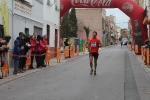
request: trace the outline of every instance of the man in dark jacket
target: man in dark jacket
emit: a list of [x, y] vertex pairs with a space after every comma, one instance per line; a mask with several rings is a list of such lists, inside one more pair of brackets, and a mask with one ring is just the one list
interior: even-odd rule
[[[20, 44], [19, 43], [19, 48], [23, 47], [23, 48], [20, 52], [19, 65], [19, 71], [22, 72], [23, 72], [23, 69], [25, 69], [25, 65], [26, 59], [25, 54], [26, 56], [25, 51], [25, 44], [26, 46], [25, 38], [25, 34], [22, 33], [24, 32], [20, 32], [19, 35], [20, 36], [16, 39], [19, 40]], [[23, 56], [22, 57], [22, 55], [23, 55]]]
[[14, 75], [18, 75], [18, 67], [19, 65], [20, 53], [24, 48], [23, 45], [20, 49], [19, 47], [20, 41], [19, 40], [15, 40], [14, 43], [14, 52], [13, 50], [14, 57], [13, 55], [14, 63], [14, 72], [13, 73]]

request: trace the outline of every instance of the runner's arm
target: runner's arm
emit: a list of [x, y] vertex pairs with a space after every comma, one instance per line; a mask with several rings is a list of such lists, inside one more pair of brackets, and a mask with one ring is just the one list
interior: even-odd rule
[[103, 46], [100, 40], [99, 41], [99, 47], [103, 47]]

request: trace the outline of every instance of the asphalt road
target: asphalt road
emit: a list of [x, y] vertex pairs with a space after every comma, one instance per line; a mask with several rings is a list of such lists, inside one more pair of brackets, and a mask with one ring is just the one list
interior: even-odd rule
[[106, 49], [99, 52], [98, 66], [97, 71], [97, 76], [91, 75], [90, 76], [89, 56], [87, 55], [60, 65], [59, 65], [46, 69], [40, 71], [24, 77], [18, 79], [10, 82], [4, 85], [0, 86], [0, 100], [150, 100], [150, 79], [146, 73], [142, 68], [140, 64], [135, 57], [132, 51], [128, 51], [124, 45], [121, 49], [119, 44]]

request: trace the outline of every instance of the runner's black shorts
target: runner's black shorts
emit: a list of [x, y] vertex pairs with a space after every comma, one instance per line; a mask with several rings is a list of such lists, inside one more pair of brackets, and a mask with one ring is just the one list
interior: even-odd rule
[[98, 59], [99, 54], [97, 53], [89, 53], [89, 57], [92, 56], [95, 58], [93, 59]]

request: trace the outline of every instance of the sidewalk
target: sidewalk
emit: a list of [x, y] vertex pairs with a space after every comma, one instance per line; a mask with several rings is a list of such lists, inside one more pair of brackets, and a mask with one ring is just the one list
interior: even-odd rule
[[137, 59], [140, 63], [142, 67], [150, 77], [150, 68], [147, 67], [147, 65], [145, 65], [142, 59], [141, 55], [137, 55], [133, 52], [135, 51], [132, 51], [135, 55]]
[[[75, 55], [75, 57], [71, 58], [65, 59], [63, 53], [61, 56], [60, 63], [57, 63], [57, 59], [55, 58], [51, 59], [50, 62], [50, 66], [43, 68], [39, 69], [38, 67], [38, 69], [36, 68], [31, 70], [27, 70], [27, 71], [23, 73], [19, 73], [19, 75], [13, 75], [13, 68], [11, 68], [9, 69], [9, 73], [10, 73], [8, 77], [4, 77], [4, 79], [0, 79], [0, 86], [4, 84], [17, 79], [31, 74], [35, 73], [48, 68], [54, 67], [54, 66], [63, 64], [69, 61], [71, 61], [75, 59], [79, 58], [85, 55], [88, 55], [89, 53], [90, 52], [85, 52], [83, 55], [83, 51], [82, 53], [79, 53], [79, 56]], [[115, 45], [110, 45], [112, 46], [108, 46], [100, 49], [100, 51], [111, 47]], [[37, 64], [34, 64], [34, 68], [36, 65]], [[0, 71], [0, 75], [1, 77], [1, 73]]]

